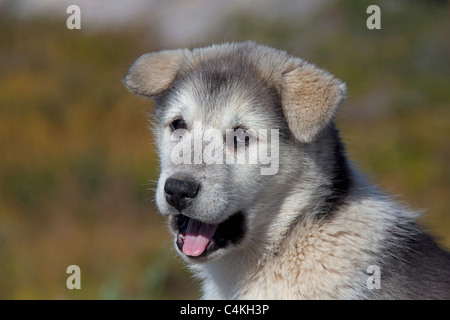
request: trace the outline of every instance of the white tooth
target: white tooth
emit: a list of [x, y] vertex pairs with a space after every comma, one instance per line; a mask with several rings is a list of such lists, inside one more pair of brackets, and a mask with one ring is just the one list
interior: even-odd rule
[[184, 241], [185, 239], [185, 235], [183, 234], [181, 234], [179, 235], [180, 239]]

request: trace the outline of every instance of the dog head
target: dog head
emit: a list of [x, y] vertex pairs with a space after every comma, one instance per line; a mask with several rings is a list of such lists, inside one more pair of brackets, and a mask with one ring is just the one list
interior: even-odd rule
[[284, 168], [296, 165], [301, 147], [314, 143], [332, 120], [346, 93], [345, 85], [327, 72], [299, 58], [288, 55], [284, 52], [251, 42], [215, 45], [192, 50], [183, 49], [144, 54], [131, 67], [123, 81], [126, 87], [135, 94], [155, 99], [156, 138], [161, 162], [161, 171], [156, 194], [157, 205], [161, 213], [169, 218], [177, 247], [186, 259], [196, 262], [205, 262], [223, 255], [237, 247], [245, 245], [245, 239], [254, 232], [257, 218], [254, 208], [280, 185], [292, 178]]

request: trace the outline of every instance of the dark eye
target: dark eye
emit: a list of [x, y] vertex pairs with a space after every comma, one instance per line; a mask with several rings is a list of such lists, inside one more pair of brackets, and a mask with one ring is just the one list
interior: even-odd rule
[[236, 149], [238, 145], [238, 144], [247, 146], [248, 147], [250, 140], [250, 136], [245, 129], [240, 128], [236, 128], [234, 131], [234, 145]]
[[170, 128], [173, 132], [174, 131], [178, 129], [186, 129], [187, 127], [185, 121], [182, 119], [176, 119], [170, 124]]

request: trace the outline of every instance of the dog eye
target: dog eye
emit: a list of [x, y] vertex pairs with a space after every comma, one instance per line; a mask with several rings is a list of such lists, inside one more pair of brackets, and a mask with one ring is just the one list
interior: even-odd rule
[[173, 132], [174, 131], [178, 129], [185, 129], [188, 127], [183, 119], [177, 119], [170, 123], [170, 128]]
[[244, 129], [240, 128], [236, 128], [234, 131], [234, 145], [236, 149], [238, 144], [242, 145], [243, 143], [246, 147], [249, 145], [250, 137], [249, 133]]

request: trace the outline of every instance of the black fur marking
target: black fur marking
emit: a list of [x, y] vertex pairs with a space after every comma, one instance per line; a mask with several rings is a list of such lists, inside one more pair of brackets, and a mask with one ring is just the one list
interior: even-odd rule
[[340, 138], [338, 130], [333, 122], [329, 128], [330, 132], [331, 131], [333, 139], [333, 148], [330, 156], [333, 163], [331, 170], [328, 174], [331, 178], [330, 192], [324, 201], [323, 208], [321, 216], [330, 217], [341, 206], [345, 203], [347, 195], [348, 195], [353, 183], [348, 161], [345, 152], [345, 147]]

